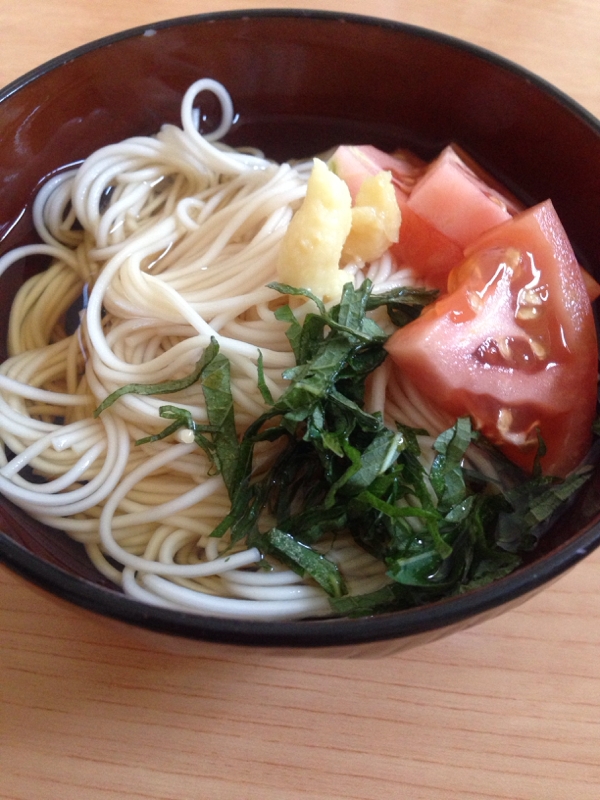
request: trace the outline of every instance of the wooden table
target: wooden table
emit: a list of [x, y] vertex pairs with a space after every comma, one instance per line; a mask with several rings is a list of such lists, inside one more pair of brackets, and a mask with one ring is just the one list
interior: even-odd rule
[[[281, 658], [245, 651], [204, 649], [163, 638], [132, 637], [129, 629], [56, 601], [0, 568], [0, 797], [15, 800], [228, 799], [235, 800], [319, 800], [392, 798], [399, 800], [594, 800], [600, 793], [600, 551], [535, 599], [494, 621], [419, 649], [374, 661]], [[543, 75], [600, 117], [600, 2], [587, 0], [373, 0], [367, 4], [341, 0], [303, 5], [368, 13], [438, 29], [487, 47]], [[111, 32], [164, 18], [250, 4], [232, 1], [152, 0], [0, 0], [0, 86], [59, 53]]]

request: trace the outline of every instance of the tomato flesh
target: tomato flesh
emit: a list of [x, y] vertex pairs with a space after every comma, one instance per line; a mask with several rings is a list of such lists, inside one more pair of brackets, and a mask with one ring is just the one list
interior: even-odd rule
[[402, 218], [398, 243], [392, 246], [391, 251], [399, 267], [409, 266], [417, 278], [432, 287], [445, 291], [448, 273], [463, 260], [463, 248], [485, 230], [507, 219], [515, 209], [514, 203], [497, 189], [488, 185], [482, 177], [483, 171], [472, 161], [466, 162], [455, 146], [449, 146], [429, 165], [408, 151], [401, 150], [389, 155], [371, 145], [343, 146], [338, 147], [329, 163], [332, 168], [347, 184], [354, 199], [365, 177], [383, 170], [390, 170]]
[[[390, 171], [402, 217], [398, 243], [392, 245], [390, 251], [399, 267], [408, 266], [414, 272], [416, 280], [446, 293], [448, 274], [464, 260], [464, 248], [471, 244], [485, 231], [509, 219], [523, 210], [523, 205], [455, 143], [445, 148], [430, 165], [407, 150], [398, 150], [390, 155], [371, 145], [343, 145], [337, 148], [329, 162], [331, 167], [347, 184], [354, 200], [365, 178], [382, 170]], [[600, 296], [600, 286], [587, 272], [581, 271], [591, 302]]]
[[413, 211], [462, 248], [472, 243], [485, 231], [509, 219], [510, 215], [507, 205], [502, 196], [485, 183], [466, 165], [450, 145], [432, 163], [414, 187], [407, 202]]
[[410, 193], [428, 168], [427, 164], [409, 151], [401, 150], [388, 154], [371, 145], [344, 145], [337, 148], [329, 163], [334, 172], [345, 181], [354, 200], [364, 179], [383, 170], [390, 171], [402, 217], [398, 243], [393, 245], [390, 250], [398, 266], [409, 266], [417, 278], [431, 287], [445, 291], [448, 274], [453, 267], [462, 261], [463, 255], [462, 247], [450, 239], [428, 220], [423, 218], [411, 208], [408, 202]]
[[586, 270], [581, 267], [581, 273], [582, 277], [590, 302], [594, 302], [600, 295], [600, 285]]
[[413, 271], [417, 281], [421, 281], [429, 287], [445, 292], [447, 288], [447, 281], [450, 271], [464, 260], [463, 249], [428, 221], [415, 212], [408, 202], [401, 207], [402, 219], [399, 235], [399, 241], [389, 248], [398, 266], [408, 265]]
[[427, 403], [450, 422], [461, 416], [469, 415], [478, 429], [516, 463], [530, 472], [538, 449], [538, 429], [548, 449], [541, 463], [545, 473], [563, 477], [581, 462], [589, 447], [596, 405], [598, 348], [591, 306], [576, 258], [551, 202], [547, 201], [482, 234], [465, 252], [466, 259], [450, 273], [448, 284], [449, 293], [433, 303], [418, 319], [395, 332], [386, 346], [396, 365], [400, 382], [408, 382]]
[[383, 170], [390, 171], [398, 200], [402, 208], [411, 190], [418, 178], [426, 168], [426, 163], [410, 152], [405, 150], [399, 150], [392, 154], [386, 153], [371, 145], [340, 145], [329, 160], [329, 166], [348, 186], [353, 202], [362, 183], [366, 177], [376, 174]]

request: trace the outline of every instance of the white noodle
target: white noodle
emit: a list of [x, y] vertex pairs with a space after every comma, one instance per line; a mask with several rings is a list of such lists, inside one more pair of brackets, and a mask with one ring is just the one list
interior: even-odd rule
[[[152, 605], [223, 617], [261, 619], [290, 619], [331, 613], [324, 590], [283, 567], [255, 568], [261, 558], [258, 550], [208, 536], [229, 511], [229, 499], [221, 476], [213, 476], [206, 455], [183, 433], [171, 439], [135, 447], [134, 442], [165, 427], [158, 413], [165, 399], [127, 394], [94, 421], [90, 414], [109, 393], [128, 383], [155, 383], [189, 374], [213, 336], [231, 362], [233, 403], [240, 432], [266, 409], [257, 387], [257, 359], [262, 351], [266, 382], [275, 398], [283, 392], [282, 370], [294, 365], [283, 323], [276, 321], [272, 304], [280, 295], [265, 285], [276, 278], [277, 247], [306, 191], [310, 165], [274, 164], [259, 154], [232, 150], [219, 142], [234, 122], [233, 104], [223, 86], [205, 78], [192, 85], [183, 97], [181, 128], [166, 124], [155, 137], [136, 137], [98, 150], [79, 168], [52, 177], [39, 192], [32, 209], [41, 243], [16, 249], [0, 258], [0, 273], [28, 255], [48, 256], [53, 266], [23, 284], [12, 306], [9, 336], [9, 358], [0, 369], [0, 437], [16, 455], [10, 461], [0, 452], [0, 491], [33, 516], [83, 542], [94, 565], [132, 597]], [[351, 593], [371, 591], [386, 584], [385, 567], [344, 536], [319, 546], [342, 570]], [[346, 265], [346, 275], [358, 285], [368, 276], [381, 291], [406, 282], [409, 272], [394, 272], [393, 260], [387, 255], [370, 265]], [[206, 136], [197, 129], [196, 97], [209, 90], [222, 106], [218, 128]], [[424, 425], [416, 402], [396, 386], [391, 396], [392, 411], [402, 421]], [[207, 420], [202, 394], [195, 386], [166, 401], [190, 411], [197, 423]], [[369, 408], [390, 414], [385, 367], [372, 380]], [[85, 302], [76, 331], [65, 331], [63, 319], [72, 302], [82, 295]], [[26, 466], [47, 478], [43, 484], [19, 474]], [[301, 321], [307, 309], [296, 311]]]

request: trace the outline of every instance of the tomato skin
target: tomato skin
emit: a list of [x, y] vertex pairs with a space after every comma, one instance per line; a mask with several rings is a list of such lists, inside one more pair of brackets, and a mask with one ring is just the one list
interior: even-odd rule
[[581, 273], [586, 289], [590, 302], [594, 302], [600, 295], [600, 285], [586, 270], [581, 267]]
[[[429, 165], [408, 150], [399, 150], [388, 154], [371, 145], [340, 145], [330, 159], [328, 164], [347, 184], [354, 200], [365, 178], [382, 170], [390, 171], [402, 217], [398, 242], [389, 249], [399, 267], [410, 266], [417, 281], [446, 293], [448, 274], [464, 260], [463, 248], [470, 245], [486, 230], [523, 211], [523, 205], [455, 143], [444, 149]], [[583, 275], [591, 302], [600, 296], [600, 285], [584, 270]]]
[[505, 207], [511, 216], [515, 216], [525, 210], [526, 206], [514, 195], [507, 189], [508, 188], [481, 166], [473, 157], [456, 143], [454, 142], [446, 149], [451, 149], [467, 171], [468, 171], [484, 185], [484, 191], [490, 192]]
[[393, 154], [386, 153], [371, 145], [340, 145], [328, 161], [330, 167], [348, 186], [353, 202], [365, 177], [375, 175], [383, 170], [390, 171], [392, 175], [392, 182], [396, 191], [397, 198], [402, 207], [415, 183], [426, 168], [426, 163], [410, 152], [405, 150], [398, 150]]
[[408, 202], [410, 194], [429, 168], [427, 164], [409, 151], [401, 150], [388, 154], [371, 145], [343, 145], [338, 147], [328, 162], [333, 171], [346, 182], [354, 201], [364, 179], [385, 169], [392, 173], [392, 180], [402, 217], [398, 243], [393, 245], [390, 250], [398, 266], [408, 266], [414, 271], [416, 278], [431, 287], [445, 292], [448, 272], [463, 260], [463, 248], [450, 239], [435, 226], [412, 209]]
[[453, 146], [448, 146], [442, 152], [430, 165], [411, 191], [408, 202], [413, 211], [462, 248], [471, 244], [485, 231], [511, 218], [507, 202], [501, 194], [490, 187], [471, 170], [459, 156]]
[[411, 267], [418, 281], [445, 292], [448, 273], [463, 260], [463, 247], [474, 240], [483, 231], [503, 221], [516, 211], [515, 203], [496, 186], [486, 184], [486, 175], [476, 163], [454, 145], [447, 146], [434, 161], [427, 164], [410, 152], [401, 150], [388, 154], [370, 145], [341, 145], [335, 152], [328, 163], [334, 172], [346, 182], [354, 199], [364, 179], [382, 170], [390, 171], [402, 217], [398, 243], [390, 248], [398, 267]]
[[581, 462], [589, 447], [596, 406], [598, 348], [591, 306], [578, 264], [551, 201], [547, 201], [484, 233], [466, 252], [466, 259], [448, 276], [449, 293], [427, 308], [418, 319], [394, 333], [386, 346], [398, 369], [398, 380], [407, 382], [437, 411], [451, 422], [459, 416], [470, 415], [475, 426], [516, 463], [530, 472], [537, 452], [537, 428], [548, 449], [541, 463], [545, 473], [563, 477]]

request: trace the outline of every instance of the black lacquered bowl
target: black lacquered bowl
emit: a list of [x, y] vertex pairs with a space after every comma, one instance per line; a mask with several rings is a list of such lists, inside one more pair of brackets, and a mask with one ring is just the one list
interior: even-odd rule
[[[455, 141], [527, 204], [552, 198], [582, 264], [600, 281], [600, 238], [596, 232], [600, 201], [600, 123], [574, 102], [532, 74], [488, 52], [440, 34], [402, 24], [346, 14], [263, 10], [213, 14], [166, 21], [118, 34], [77, 49], [34, 70], [0, 92], [0, 253], [34, 240], [30, 203], [40, 182], [55, 169], [80, 160], [99, 147], [133, 135], [155, 133], [164, 122], [178, 123], [182, 93], [197, 78], [207, 76], [221, 81], [231, 92], [239, 118], [227, 141], [232, 145], [253, 144], [277, 160], [312, 155], [341, 142], [370, 142], [384, 149], [408, 147], [427, 159]], [[204, 641], [277, 648], [341, 648], [348, 652], [399, 649], [438, 637], [501, 612], [532, 595], [584, 557], [600, 543], [600, 470], [598, 466], [587, 486], [519, 570], [482, 590], [415, 609], [355, 620], [339, 619], [277, 623], [231, 621], [151, 608], [124, 596], [93, 568], [81, 546], [62, 534], [44, 527], [6, 501], [0, 500], [0, 559], [28, 579], [75, 604], [140, 627]], [[12, 295], [28, 275], [28, 265], [12, 268], [0, 280], [0, 354], [5, 358], [6, 323]]]

